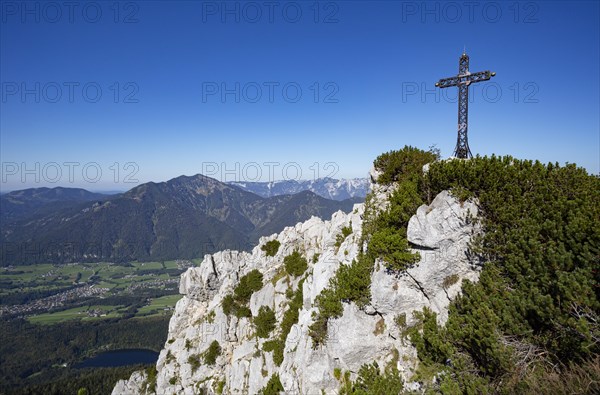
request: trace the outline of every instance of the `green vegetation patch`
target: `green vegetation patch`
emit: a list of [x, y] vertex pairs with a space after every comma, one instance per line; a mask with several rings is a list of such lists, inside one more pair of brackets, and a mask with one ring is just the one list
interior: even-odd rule
[[240, 278], [239, 284], [234, 289], [233, 295], [226, 295], [223, 300], [222, 307], [224, 314], [229, 315], [233, 314], [239, 318], [252, 316], [251, 312], [247, 305], [253, 293], [259, 290], [263, 287], [263, 275], [257, 270], [255, 269]]
[[285, 341], [291, 330], [292, 326], [298, 322], [299, 316], [299, 311], [302, 307], [303, 301], [303, 287], [304, 279], [299, 281], [297, 290], [293, 294], [290, 299], [289, 303], [282, 320], [280, 334], [278, 338], [273, 340], [268, 341], [263, 344], [263, 349], [266, 353], [272, 351], [274, 363], [278, 366], [280, 366], [284, 358], [284, 353]]
[[372, 364], [365, 364], [360, 368], [356, 382], [350, 382], [349, 375], [345, 375], [342, 382], [342, 386], [339, 394], [346, 395], [354, 394], [361, 395], [399, 394], [403, 389], [403, 382], [396, 367], [388, 366], [383, 373], [383, 375], [377, 363], [373, 362]]
[[193, 354], [188, 357], [188, 363], [191, 367], [194, 373], [201, 365], [202, 361], [207, 365], [215, 365], [217, 357], [221, 354], [222, 350], [220, 344], [215, 339], [209, 346], [206, 351], [200, 354]]
[[261, 272], [255, 269], [240, 278], [239, 284], [235, 287], [234, 292], [234, 296], [237, 301], [243, 303], [249, 302], [251, 295], [255, 292], [260, 290], [263, 286], [263, 276]]
[[343, 312], [343, 307], [342, 302], [355, 302], [358, 306], [362, 308], [369, 302], [370, 298], [371, 273], [373, 268], [373, 260], [369, 258], [366, 254], [359, 254], [358, 258], [349, 265], [341, 265], [336, 274], [330, 281], [329, 287], [324, 289], [319, 295], [316, 300], [316, 304], [319, 310], [314, 322], [309, 328], [309, 334], [312, 338], [314, 347], [321, 345], [327, 340], [328, 323], [329, 319], [340, 317]]
[[[462, 294], [451, 304], [447, 323], [443, 328], [437, 325], [435, 314], [427, 310], [417, 315], [420, 324], [411, 331], [411, 339], [417, 347], [423, 375], [443, 377], [440, 382], [431, 385], [433, 391], [483, 393], [533, 393], [552, 384], [552, 393], [573, 393], [597, 390], [600, 373], [600, 332], [599, 271], [600, 241], [600, 179], [573, 165], [563, 166], [493, 156], [489, 158], [477, 157], [467, 161], [456, 160], [432, 164], [420, 188], [422, 196], [433, 197], [442, 190], [451, 189], [464, 199], [474, 195], [479, 200], [482, 224], [485, 233], [473, 243], [472, 249], [486, 261], [477, 284], [463, 281]], [[444, 286], [450, 285], [455, 279], [446, 279]], [[584, 376], [580, 375], [583, 367], [589, 372]]]
[[157, 373], [156, 367], [154, 366], [149, 366], [145, 371], [146, 375], [146, 379], [142, 384], [142, 388], [144, 388], [145, 392], [148, 393], [155, 393], [156, 389]]
[[294, 251], [293, 253], [289, 255], [284, 258], [284, 262], [285, 268], [288, 274], [296, 277], [301, 276], [305, 272], [308, 267], [307, 261], [298, 251]]
[[271, 377], [264, 388], [260, 391], [260, 395], [279, 395], [284, 389], [279, 377], [280, 376], [276, 373], [271, 376]]
[[263, 351], [268, 352], [273, 352], [273, 357], [274, 363], [278, 366], [280, 366], [284, 358], [283, 354], [285, 343], [285, 341], [280, 338], [267, 341], [263, 344]]
[[258, 337], [264, 338], [268, 338], [271, 332], [276, 326], [276, 319], [275, 314], [273, 310], [267, 306], [261, 306], [259, 310], [258, 314], [254, 319], [254, 324], [256, 329], [256, 333]]
[[439, 159], [439, 154], [432, 149], [428, 151], [424, 151], [414, 147], [406, 146], [401, 150], [397, 151], [390, 151], [381, 155], [373, 162], [376, 169], [382, 172], [376, 183], [385, 184], [389, 184], [400, 181], [408, 174], [417, 174], [422, 172], [422, 168], [424, 164], [430, 163]]
[[216, 358], [221, 354], [222, 350], [220, 345], [217, 340], [214, 340], [209, 346], [208, 348], [203, 355], [204, 361], [207, 365], [214, 365], [216, 361]]
[[336, 236], [336, 241], [335, 245], [336, 247], [340, 247], [341, 245], [347, 237], [351, 234], [352, 234], [352, 225], [351, 223], [349, 224], [351, 225], [342, 227], [341, 232], [341, 233]]
[[262, 273], [255, 269], [240, 278], [240, 283], [233, 289], [233, 295], [226, 295], [223, 299], [221, 306], [225, 315], [229, 315], [234, 314], [237, 318], [246, 317], [252, 317], [252, 314], [247, 306], [253, 293], [260, 290], [263, 286], [263, 277]]
[[194, 372], [200, 367], [201, 363], [201, 356], [198, 354], [193, 354], [188, 357], [188, 363], [191, 367], [193, 373]]
[[267, 256], [271, 256], [272, 257], [276, 255], [280, 246], [280, 242], [277, 239], [266, 242], [262, 247], [261, 245], [261, 250], [265, 252]]

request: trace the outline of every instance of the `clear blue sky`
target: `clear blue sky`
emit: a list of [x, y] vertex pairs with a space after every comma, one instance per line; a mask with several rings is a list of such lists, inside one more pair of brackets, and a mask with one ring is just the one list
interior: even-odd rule
[[451, 156], [456, 140], [456, 88], [435, 93], [434, 82], [457, 73], [459, 57], [465, 45], [471, 60], [471, 71], [492, 70], [498, 74], [490, 82], [473, 85], [469, 117], [469, 139], [472, 153], [510, 155], [520, 158], [582, 165], [594, 174], [600, 171], [599, 70], [600, 9], [597, 1], [503, 2], [304, 1], [242, 2], [145, 1], [116, 3], [112, 1], [54, 3], [2, 1], [0, 28], [1, 101], [0, 130], [3, 191], [41, 186], [75, 186], [95, 190], [124, 190], [135, 184], [124, 182], [130, 172], [138, 182], [157, 181], [204, 172], [219, 179], [256, 179], [259, 167], [263, 180], [287, 178], [314, 178], [317, 162], [320, 176], [364, 177], [377, 154], [409, 144], [424, 148], [436, 143], [444, 157]]

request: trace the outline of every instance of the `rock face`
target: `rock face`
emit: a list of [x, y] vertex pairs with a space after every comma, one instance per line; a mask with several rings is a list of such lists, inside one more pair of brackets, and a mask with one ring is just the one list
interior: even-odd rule
[[[479, 264], [468, 255], [468, 244], [473, 234], [479, 231], [473, 220], [479, 213], [475, 202], [460, 203], [447, 192], [441, 192], [430, 205], [420, 207], [408, 224], [408, 238], [415, 251], [421, 255], [420, 261], [401, 275], [388, 274], [382, 262], [377, 261], [372, 275], [371, 304], [362, 311], [352, 303], [344, 303], [343, 315], [329, 322], [328, 341], [315, 350], [308, 330], [316, 310], [315, 300], [341, 265], [349, 265], [360, 251], [364, 204], [355, 205], [351, 213], [336, 212], [329, 222], [314, 217], [269, 237], [263, 237], [251, 253], [226, 250], [206, 257], [199, 267], [190, 268], [181, 278], [180, 293], [184, 295], [177, 305], [169, 326], [168, 340], [158, 359], [155, 392], [159, 394], [196, 394], [203, 390], [208, 393], [255, 394], [263, 388], [276, 372], [287, 393], [316, 394], [337, 394], [341, 384], [334, 376], [334, 369], [351, 372], [352, 380], [363, 364], [376, 361], [382, 366], [393, 361], [408, 383], [418, 362], [416, 352], [394, 318], [404, 315], [408, 326], [414, 321], [412, 313], [428, 307], [437, 313], [440, 322], [446, 321], [449, 302], [460, 292], [462, 279], [477, 281]], [[255, 335], [255, 327], [249, 318], [224, 315], [222, 306], [224, 298], [231, 294], [242, 277], [255, 268], [263, 274], [263, 288], [252, 294], [248, 306], [255, 317], [261, 306], [268, 306], [274, 311], [278, 323], [269, 340]], [[289, 290], [296, 290], [301, 278], [285, 275], [283, 259], [297, 249], [309, 262], [302, 287], [303, 299], [297, 322], [286, 337], [282, 363], [278, 367], [273, 359], [273, 351], [263, 351], [264, 342], [277, 337], [282, 318], [290, 303]], [[144, 394], [151, 379], [142, 372], [135, 372], [128, 381], [119, 381], [112, 394]], [[222, 349], [213, 366], [201, 363], [194, 367], [193, 359], [202, 355], [216, 339]], [[372, 204], [383, 208], [392, 189], [374, 185]], [[281, 244], [275, 256], [268, 256], [261, 248], [266, 242], [277, 239]], [[344, 227], [352, 227], [352, 233], [336, 247], [336, 239]]]

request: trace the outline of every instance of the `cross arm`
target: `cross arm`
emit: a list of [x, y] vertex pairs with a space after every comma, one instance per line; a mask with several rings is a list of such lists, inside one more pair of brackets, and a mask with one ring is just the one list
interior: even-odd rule
[[435, 84], [436, 87], [443, 88], [451, 87], [466, 83], [471, 83], [489, 80], [491, 77], [495, 76], [496, 72], [487, 71], [477, 72], [465, 75], [461, 75], [453, 77], [441, 79]]
[[489, 71], [485, 71], [473, 73], [469, 75], [463, 79], [464, 81], [473, 82], [477, 82], [489, 80], [496, 74], [495, 72], [491, 72], [488, 70]]
[[456, 77], [453, 77], [441, 79], [435, 84], [436, 87], [443, 88], [451, 87], [456, 86], [460, 83], [460, 80], [458, 76], [454, 76]]

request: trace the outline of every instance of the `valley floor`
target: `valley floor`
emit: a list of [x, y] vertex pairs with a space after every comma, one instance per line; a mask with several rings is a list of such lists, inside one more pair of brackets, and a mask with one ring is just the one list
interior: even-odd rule
[[88, 357], [107, 350], [141, 348], [159, 351], [166, 340], [168, 323], [176, 303], [181, 297], [178, 292], [179, 275], [197, 261], [177, 260], [161, 262], [133, 262], [124, 264], [104, 263], [42, 264], [0, 268], [0, 322], [2, 339], [0, 348], [0, 393], [61, 393], [67, 387], [79, 385], [73, 393], [84, 387], [95, 393], [108, 393], [117, 379], [127, 377], [132, 367], [93, 369], [74, 369], [74, 365]]

